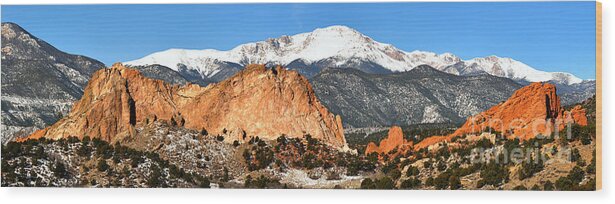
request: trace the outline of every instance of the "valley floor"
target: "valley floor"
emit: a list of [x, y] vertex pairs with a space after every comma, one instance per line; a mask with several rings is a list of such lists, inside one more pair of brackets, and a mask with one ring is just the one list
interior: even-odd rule
[[[10, 142], [2, 148], [2, 186], [113, 187], [170, 187], [241, 188], [392, 189], [444, 189], [521, 190], [525, 189], [540, 190], [591, 190], [595, 181], [595, 144], [590, 128], [574, 126], [572, 131], [589, 136], [576, 137], [569, 141], [549, 139], [542, 141], [491, 140], [498, 134], [483, 134], [484, 138], [479, 140], [458, 139], [431, 151], [413, 151], [393, 156], [345, 152], [340, 152], [312, 138], [301, 139], [281, 137], [274, 141], [265, 141], [256, 138], [245, 144], [231, 144], [224, 142], [224, 135], [209, 135], [205, 133], [174, 126], [163, 121], [157, 121], [139, 127], [137, 137], [121, 142], [110, 144], [98, 139], [83, 139], [72, 138], [57, 140], [31, 140], [21, 143]], [[508, 148], [526, 148], [526, 146], [546, 155], [545, 160], [533, 163], [523, 162], [496, 163], [492, 160], [477, 160], [477, 150], [493, 154]]]

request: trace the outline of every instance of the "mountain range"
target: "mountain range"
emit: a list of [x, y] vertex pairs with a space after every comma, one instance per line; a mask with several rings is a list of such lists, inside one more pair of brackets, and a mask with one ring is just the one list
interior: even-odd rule
[[97, 70], [106, 67], [103, 63], [89, 57], [69, 54], [61, 51], [26, 31], [18, 25], [13, 23], [2, 23], [2, 89], [2, 127], [3, 141], [9, 141], [13, 136], [26, 135], [35, 130], [52, 124], [68, 112], [73, 102], [81, 97], [84, 88], [93, 73]]
[[368, 127], [430, 123], [451, 123], [460, 124], [469, 116], [476, 114], [506, 99], [516, 90], [522, 86], [510, 79], [486, 74], [467, 76], [460, 76], [447, 73], [437, 70], [427, 65], [421, 65], [409, 71], [389, 74], [371, 74], [353, 69], [326, 69], [311, 79], [318, 98], [333, 112], [343, 116], [345, 125], [351, 127]]
[[536, 82], [541, 81], [551, 81], [561, 84], [569, 85], [583, 82], [583, 80], [569, 73], [540, 71], [514, 59], [494, 56], [464, 60], [450, 53], [439, 54], [423, 51], [406, 52], [397, 48], [393, 45], [379, 42], [349, 27], [336, 25], [290, 36], [283, 36], [262, 41], [244, 44], [227, 51], [208, 49], [203, 50], [171, 49], [150, 54], [142, 58], [126, 62], [129, 65], [146, 65], [159, 64], [177, 71], [188, 70], [195, 72], [195, 76], [214, 81], [219, 81], [221, 77], [227, 76], [229, 72], [236, 72], [239, 67], [249, 64], [270, 64], [281, 65], [290, 69], [295, 69], [307, 77], [312, 77], [325, 68], [353, 68], [369, 73], [387, 73], [408, 71], [420, 65], [428, 65], [442, 71], [457, 75], [470, 75], [483, 72], [496, 76], [505, 77], [518, 81]]
[[[229, 51], [172, 49], [152, 54], [138, 60], [126, 62], [130, 67], [138, 70], [146, 77], [163, 80], [176, 85], [191, 83], [203, 86], [222, 81], [244, 69], [245, 65], [251, 63], [265, 64], [269, 67], [281, 64], [306, 76], [313, 85], [315, 94], [330, 111], [343, 117], [344, 124], [353, 127], [375, 126], [411, 123], [440, 122], [459, 123], [465, 117], [485, 109], [509, 96], [515, 89], [536, 80], [546, 80], [557, 85], [563, 105], [574, 104], [592, 96], [595, 92], [595, 80], [581, 80], [571, 74], [541, 72], [513, 59], [494, 57], [478, 58], [465, 61], [450, 53], [440, 54], [420, 51], [406, 52], [398, 49], [391, 45], [377, 42], [353, 29], [343, 26], [333, 26], [301, 34], [241, 45]], [[6, 142], [52, 124], [69, 112], [72, 104], [82, 96], [85, 87], [95, 71], [106, 67], [103, 63], [88, 57], [65, 53], [33, 35], [14, 23], [2, 23], [2, 141]]]

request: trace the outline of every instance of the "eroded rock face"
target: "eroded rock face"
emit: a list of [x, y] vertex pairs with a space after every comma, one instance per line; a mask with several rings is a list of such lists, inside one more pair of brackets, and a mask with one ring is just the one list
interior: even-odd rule
[[96, 72], [85, 89], [83, 98], [76, 103], [69, 115], [50, 127], [34, 133], [30, 137], [45, 137], [55, 139], [70, 136], [84, 137], [82, 136], [99, 137], [111, 142], [135, 135], [134, 127], [140, 123], [156, 120], [165, 120], [172, 121], [187, 128], [198, 130], [205, 129], [211, 134], [225, 134], [228, 142], [249, 140], [253, 135], [263, 139], [274, 139], [284, 134], [290, 137], [302, 137], [308, 134], [336, 147], [347, 148], [342, 126], [341, 117], [333, 115], [317, 99], [308, 80], [294, 71], [289, 71], [281, 67], [268, 69], [263, 65], [249, 65], [243, 70], [227, 80], [204, 87], [193, 84], [182, 86], [172, 86], [162, 81], [144, 77], [136, 70], [127, 68], [120, 64], [116, 64], [110, 68]]
[[469, 118], [464, 125], [454, 132], [455, 136], [480, 132], [490, 127], [494, 130], [499, 131], [506, 136], [510, 138], [518, 137], [521, 139], [528, 139], [534, 137], [539, 134], [548, 135], [554, 130], [554, 125], [558, 119], [563, 119], [563, 110], [560, 103], [560, 100], [556, 93], [555, 85], [544, 83], [533, 83], [516, 91], [508, 100], [493, 107], [484, 112]]
[[367, 145], [365, 153], [366, 155], [370, 154], [374, 152], [378, 153], [379, 152], [379, 148], [378, 145], [373, 142], [371, 142]]
[[405, 151], [412, 146], [412, 141], [409, 142], [405, 140], [402, 129], [398, 126], [392, 126], [389, 130], [387, 137], [381, 141], [379, 145], [377, 145], [373, 142], [369, 143], [366, 149], [365, 153], [370, 154], [374, 152], [379, 153], [388, 153], [397, 148], [401, 152]]
[[518, 138], [522, 140], [533, 138], [540, 134], [544, 136], [549, 136], [554, 131], [558, 131], [563, 129], [567, 123], [576, 123], [580, 125], [587, 125], [587, 121], [585, 110], [580, 106], [575, 107], [570, 111], [565, 111], [561, 106], [560, 99], [557, 95], [555, 85], [537, 82], [524, 87], [518, 90], [507, 100], [479, 114], [469, 118], [463, 125], [452, 134], [444, 136], [433, 136], [422, 141], [414, 146], [415, 149], [427, 148], [437, 143], [445, 141], [449, 141], [454, 137], [481, 133], [489, 129], [500, 132], [509, 139]]
[[588, 125], [587, 115], [586, 110], [579, 105], [578, 105], [569, 111], [570, 116], [574, 123], [584, 126]]

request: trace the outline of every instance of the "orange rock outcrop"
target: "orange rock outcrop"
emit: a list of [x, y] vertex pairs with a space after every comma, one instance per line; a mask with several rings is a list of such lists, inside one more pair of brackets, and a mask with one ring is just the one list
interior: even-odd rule
[[587, 114], [586, 110], [579, 105], [578, 105], [569, 111], [570, 116], [574, 123], [584, 126], [588, 125]]
[[437, 143], [444, 141], [449, 141], [454, 137], [480, 133], [490, 128], [495, 131], [501, 132], [504, 136], [511, 139], [517, 137], [523, 140], [533, 138], [540, 134], [546, 136], [550, 135], [554, 131], [558, 131], [563, 129], [566, 123], [572, 122], [582, 125], [587, 125], [587, 119], [585, 116], [585, 110], [578, 106], [570, 111], [566, 111], [561, 107], [560, 100], [556, 93], [556, 89], [555, 85], [546, 83], [536, 82], [517, 90], [509, 99], [481, 113], [471, 117], [459, 128], [452, 134], [444, 136], [435, 136], [425, 139], [414, 146], [415, 149], [425, 148]]
[[560, 103], [560, 100], [556, 93], [556, 87], [552, 84], [537, 82], [539, 83], [533, 83], [518, 90], [507, 100], [477, 115], [470, 117], [465, 124], [455, 131], [454, 135], [457, 136], [461, 135], [481, 132], [489, 127], [496, 131], [502, 132], [503, 135], [513, 138], [518, 137], [521, 139], [528, 139], [534, 137], [538, 134], [549, 135], [554, 129], [554, 123], [563, 116], [563, 110]]
[[45, 137], [55, 139], [70, 136], [81, 137], [85, 136], [101, 138], [111, 142], [118, 141], [136, 134], [135, 126], [140, 123], [161, 119], [171, 121], [190, 129], [200, 130], [204, 128], [211, 134], [227, 134], [226, 142], [249, 140], [252, 135], [265, 139], [274, 139], [284, 134], [290, 137], [302, 137], [308, 134], [336, 147], [347, 148], [343, 132], [341, 117], [330, 113], [316, 97], [308, 80], [296, 72], [279, 67], [268, 69], [263, 65], [249, 65], [243, 70], [226, 80], [206, 87], [190, 84], [184, 86], [170, 85], [162, 81], [145, 77], [136, 70], [127, 68], [120, 64], [115, 64], [110, 68], [97, 71], [89, 82], [82, 97], [74, 106], [68, 115], [51, 126], [33, 133], [29, 138]]
[[424, 139], [419, 142], [413, 146], [414, 150], [418, 150], [426, 148], [428, 148], [433, 145], [438, 143], [446, 141], [447, 142], [451, 141], [454, 136], [450, 135], [447, 135], [443, 136], [431, 136]]
[[402, 129], [398, 126], [392, 126], [389, 130], [386, 138], [380, 141], [379, 145], [374, 144], [376, 143], [371, 142], [367, 145], [366, 149], [365, 154], [370, 154], [374, 152], [379, 153], [388, 153], [395, 149], [398, 149], [398, 153], [408, 151], [413, 144], [412, 141], [409, 142], [405, 140]]

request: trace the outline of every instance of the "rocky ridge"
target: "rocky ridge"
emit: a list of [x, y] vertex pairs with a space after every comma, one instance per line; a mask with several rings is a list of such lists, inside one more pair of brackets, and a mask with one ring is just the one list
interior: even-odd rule
[[211, 49], [198, 50], [178, 49], [170, 49], [154, 53], [125, 63], [132, 65], [143, 65], [160, 64], [175, 70], [185, 69], [198, 73], [203, 79], [214, 79], [225, 73], [238, 71], [238, 67], [249, 64], [262, 64], [281, 65], [298, 71], [309, 78], [326, 68], [353, 68], [370, 73], [387, 73], [407, 71], [421, 65], [429, 65], [439, 70], [458, 75], [472, 75], [480, 72], [516, 80], [525, 80], [533, 82], [553, 80], [563, 84], [575, 84], [584, 81], [570, 73], [541, 71], [523, 63], [507, 57], [489, 56], [464, 60], [454, 54], [448, 53], [438, 54], [431, 52], [417, 50], [409, 52], [401, 50], [390, 44], [382, 43], [375, 40], [350, 27], [338, 25], [322, 28], [318, 28], [310, 32], [296, 34], [291, 36], [284, 36], [240, 45], [228, 51], [223, 51]]
[[227, 80], [204, 87], [193, 84], [182, 86], [168, 84], [163, 81], [144, 77], [139, 71], [116, 64], [110, 68], [96, 72], [85, 89], [83, 97], [77, 102], [69, 114], [53, 125], [32, 134], [30, 138], [44, 137], [54, 139], [62, 138], [70, 136], [100, 138], [112, 142], [135, 136], [135, 127], [144, 122], [160, 120], [165, 120], [193, 130], [205, 130], [212, 134], [221, 134], [230, 135], [224, 139], [229, 143], [235, 141], [244, 142], [257, 135], [262, 139], [274, 139], [282, 135], [293, 137], [301, 137], [308, 135], [338, 148], [347, 148], [341, 123], [341, 117], [329, 113], [316, 97], [308, 81], [296, 72], [279, 67], [268, 69], [263, 65], [251, 65]]
[[466, 118], [481, 112], [505, 100], [516, 90], [522, 86], [509, 79], [489, 75], [465, 76], [459, 76], [439, 71], [427, 65], [423, 65], [406, 72], [389, 74], [371, 74], [352, 69], [327, 69], [311, 79], [312, 84], [319, 99], [334, 113], [342, 115], [346, 127], [372, 127], [429, 123], [445, 123], [460, 124], [464, 122]]
[[2, 117], [2, 142], [6, 143], [16, 137], [26, 136], [36, 130], [52, 124], [68, 112], [73, 102], [82, 96], [84, 88], [93, 73], [97, 70], [106, 67], [103, 63], [87, 57], [65, 53], [33, 35], [16, 24], [2, 22], [2, 29]]
[[581, 106], [577, 106], [569, 111], [565, 111], [561, 104], [559, 96], [556, 93], [555, 85], [546, 83], [536, 82], [524, 87], [518, 90], [507, 100], [481, 113], [471, 117], [459, 128], [452, 134], [444, 136], [433, 136], [415, 145], [415, 149], [424, 148], [436, 143], [443, 141], [449, 141], [454, 137], [480, 133], [486, 131], [495, 131], [499, 132], [504, 136], [510, 139], [517, 138], [524, 140], [530, 139], [536, 137], [537, 135], [550, 136], [552, 132], [562, 130], [569, 123], [576, 123], [583, 126], [587, 124], [587, 116]]

